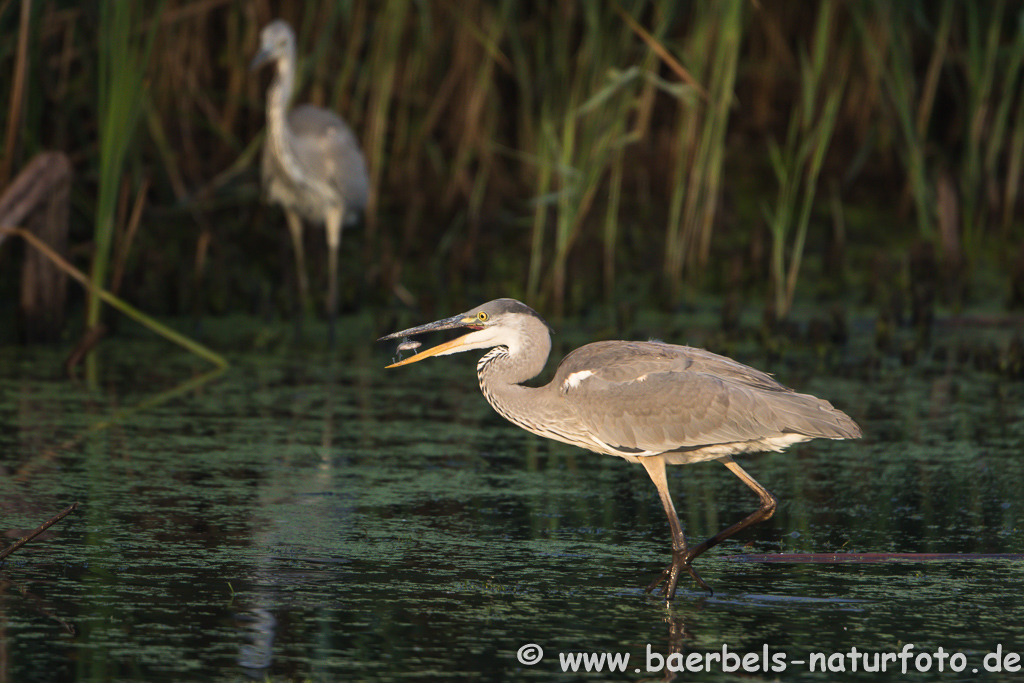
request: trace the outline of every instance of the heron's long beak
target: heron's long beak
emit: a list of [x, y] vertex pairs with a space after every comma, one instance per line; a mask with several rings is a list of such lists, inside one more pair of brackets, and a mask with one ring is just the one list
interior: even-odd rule
[[261, 48], [259, 52], [254, 57], [250, 64], [249, 68], [250, 72], [257, 70], [261, 66], [271, 58], [271, 52], [266, 48]]
[[[427, 332], [473, 326], [477, 319], [460, 314], [453, 317], [390, 334], [379, 339], [381, 341], [411, 336]], [[427, 349], [396, 363], [386, 366], [386, 368], [392, 368], [414, 363], [445, 352], [463, 345], [468, 334], [455, 339]]]

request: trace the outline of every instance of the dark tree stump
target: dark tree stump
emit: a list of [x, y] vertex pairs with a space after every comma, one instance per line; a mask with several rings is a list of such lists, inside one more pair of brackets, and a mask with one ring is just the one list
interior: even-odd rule
[[[66, 156], [59, 152], [47, 152], [35, 156], [0, 196], [0, 227], [25, 227], [63, 256], [67, 255], [69, 196], [71, 166]], [[34, 249], [26, 249], [21, 279], [20, 310], [25, 342], [53, 341], [58, 338], [63, 327], [67, 282], [67, 275]], [[0, 244], [6, 235], [0, 234]]]

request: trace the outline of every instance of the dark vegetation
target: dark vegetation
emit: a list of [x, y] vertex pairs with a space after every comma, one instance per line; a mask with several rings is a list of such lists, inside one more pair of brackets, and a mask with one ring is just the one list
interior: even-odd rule
[[[724, 326], [735, 325], [739, 309], [762, 311], [769, 329], [794, 318], [794, 307], [826, 322], [823, 337], [843, 335], [843, 319], [852, 308], [872, 311], [882, 341], [893, 326], [930, 326], [936, 312], [1000, 315], [1024, 305], [1024, 230], [1020, 191], [1024, 160], [1024, 2], [959, 0], [790, 2], [773, 0], [571, 2], [358, 0], [281, 3], [264, 0], [69, 2], [0, 0], [0, 189], [38, 152], [59, 148], [73, 161], [70, 257], [75, 264], [142, 310], [160, 315], [291, 314], [295, 288], [290, 246], [279, 210], [259, 202], [258, 160], [267, 74], [247, 71], [261, 27], [276, 16], [293, 23], [299, 38], [298, 101], [311, 101], [343, 114], [362, 140], [375, 192], [361, 228], [344, 233], [342, 302], [347, 311], [413, 302], [431, 312], [449, 313], [498, 295], [520, 298], [552, 317], [604, 310], [627, 322], [631, 309], [686, 307], [705, 295], [720, 301]], [[0, 250], [0, 320], [13, 320], [23, 245], [9, 239]], [[324, 278], [323, 232], [308, 232], [314, 283]], [[84, 297], [76, 290], [71, 307], [82, 312]], [[68, 335], [81, 334], [80, 315]]]

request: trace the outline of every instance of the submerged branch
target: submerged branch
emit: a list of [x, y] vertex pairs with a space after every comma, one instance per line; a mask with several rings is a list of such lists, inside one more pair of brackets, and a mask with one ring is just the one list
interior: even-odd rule
[[69, 514], [79, 507], [80, 502], [76, 502], [46, 522], [43, 523], [32, 532], [26, 536], [20, 539], [7, 548], [0, 552], [0, 562], [22, 547]]

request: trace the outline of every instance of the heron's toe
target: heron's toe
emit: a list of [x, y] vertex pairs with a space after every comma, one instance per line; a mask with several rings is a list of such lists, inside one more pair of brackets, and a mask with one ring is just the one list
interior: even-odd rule
[[651, 593], [667, 581], [671, 577], [673, 569], [675, 565], [668, 565], [660, 574], [644, 591], [648, 593]]
[[692, 565], [692, 558], [687, 554], [677, 554], [673, 553], [673, 563], [664, 569], [661, 573], [646, 589], [647, 594], [662, 586], [662, 595], [670, 602], [675, 596], [679, 578], [684, 568], [697, 584], [704, 590], [713, 596], [713, 590], [699, 575]]

